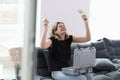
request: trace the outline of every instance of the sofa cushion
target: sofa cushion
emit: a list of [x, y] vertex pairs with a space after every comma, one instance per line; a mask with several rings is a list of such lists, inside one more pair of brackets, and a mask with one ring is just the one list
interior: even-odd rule
[[120, 60], [120, 40], [114, 40], [106, 38], [103, 38], [105, 46], [106, 46], [106, 48], [110, 55], [111, 59], [119, 58]]
[[98, 40], [100, 41], [92, 42], [91, 41], [92, 46], [96, 48], [96, 58], [108, 58], [109, 60], [110, 56], [106, 48], [105, 47], [103, 40]]
[[116, 70], [120, 70], [120, 64], [114, 63], [114, 65], [116, 69]]
[[116, 70], [120, 69], [120, 59], [113, 59], [112, 61], [116, 69]]
[[114, 80], [109, 77], [105, 75], [96, 75], [98, 76], [94, 76], [94, 80]]
[[99, 71], [97, 72], [93, 72], [93, 76], [102, 75], [100, 74], [104, 75], [110, 72], [111, 71]]
[[108, 58], [109, 60], [110, 57], [108, 51], [107, 53], [107, 49], [103, 49], [103, 50], [96, 51], [96, 58]]
[[120, 64], [120, 59], [113, 59], [112, 62], [118, 64]]
[[114, 72], [110, 72], [105, 75], [113, 79], [114, 80], [120, 80], [120, 72], [116, 71], [112, 71]]
[[94, 71], [111, 71], [115, 70], [115, 66], [114, 65], [109, 59], [105, 58], [97, 58], [96, 61], [94, 68]]

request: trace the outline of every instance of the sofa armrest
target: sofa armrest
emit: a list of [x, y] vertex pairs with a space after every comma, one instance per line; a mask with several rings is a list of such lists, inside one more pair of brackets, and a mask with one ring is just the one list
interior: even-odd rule
[[51, 72], [51, 71], [50, 64], [51, 66], [50, 61], [50, 55], [48, 50], [44, 50], [44, 54], [48, 68], [48, 71]]
[[50, 73], [51, 73], [50, 66], [50, 57], [49, 59], [50, 55], [49, 57], [49, 51], [44, 49], [36, 48], [37, 50], [37, 75], [43, 76], [46, 77], [50, 77], [51, 76]]

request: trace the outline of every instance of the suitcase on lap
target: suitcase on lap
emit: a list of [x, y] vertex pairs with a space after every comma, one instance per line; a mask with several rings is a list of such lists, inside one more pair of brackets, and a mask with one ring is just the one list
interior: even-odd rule
[[81, 48], [79, 50], [78, 48], [74, 50], [73, 62], [73, 66], [69, 67], [62, 68], [62, 72], [66, 74], [73, 75], [78, 75], [82, 73], [92, 72], [92, 69], [95, 64], [96, 53], [96, 49], [93, 47], [89, 47], [85, 48]]

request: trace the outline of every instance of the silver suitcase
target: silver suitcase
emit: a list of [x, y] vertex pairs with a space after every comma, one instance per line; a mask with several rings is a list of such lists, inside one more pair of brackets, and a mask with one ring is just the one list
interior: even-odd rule
[[93, 47], [86, 47], [88, 48], [84, 48], [76, 49], [74, 50], [73, 65], [74, 66], [63, 68], [62, 67], [62, 72], [66, 74], [73, 75], [78, 75], [82, 73], [92, 72], [92, 69], [95, 64], [96, 53], [96, 49]]
[[96, 53], [96, 49], [93, 47], [89, 47], [85, 48], [75, 49], [74, 52], [73, 65], [73, 67], [77, 69], [82, 68], [89, 67], [93, 67], [95, 64]]

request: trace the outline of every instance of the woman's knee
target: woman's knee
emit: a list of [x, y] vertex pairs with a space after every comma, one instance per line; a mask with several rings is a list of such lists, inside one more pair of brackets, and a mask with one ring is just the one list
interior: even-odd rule
[[82, 74], [80, 76], [79, 74], [79, 79], [82, 80], [87, 80], [86, 76]]
[[59, 72], [58, 70], [57, 72], [53, 72], [52, 76], [54, 80], [87, 80], [86, 76], [83, 74], [76, 76], [71, 75], [67, 75], [61, 72], [62, 71]]

